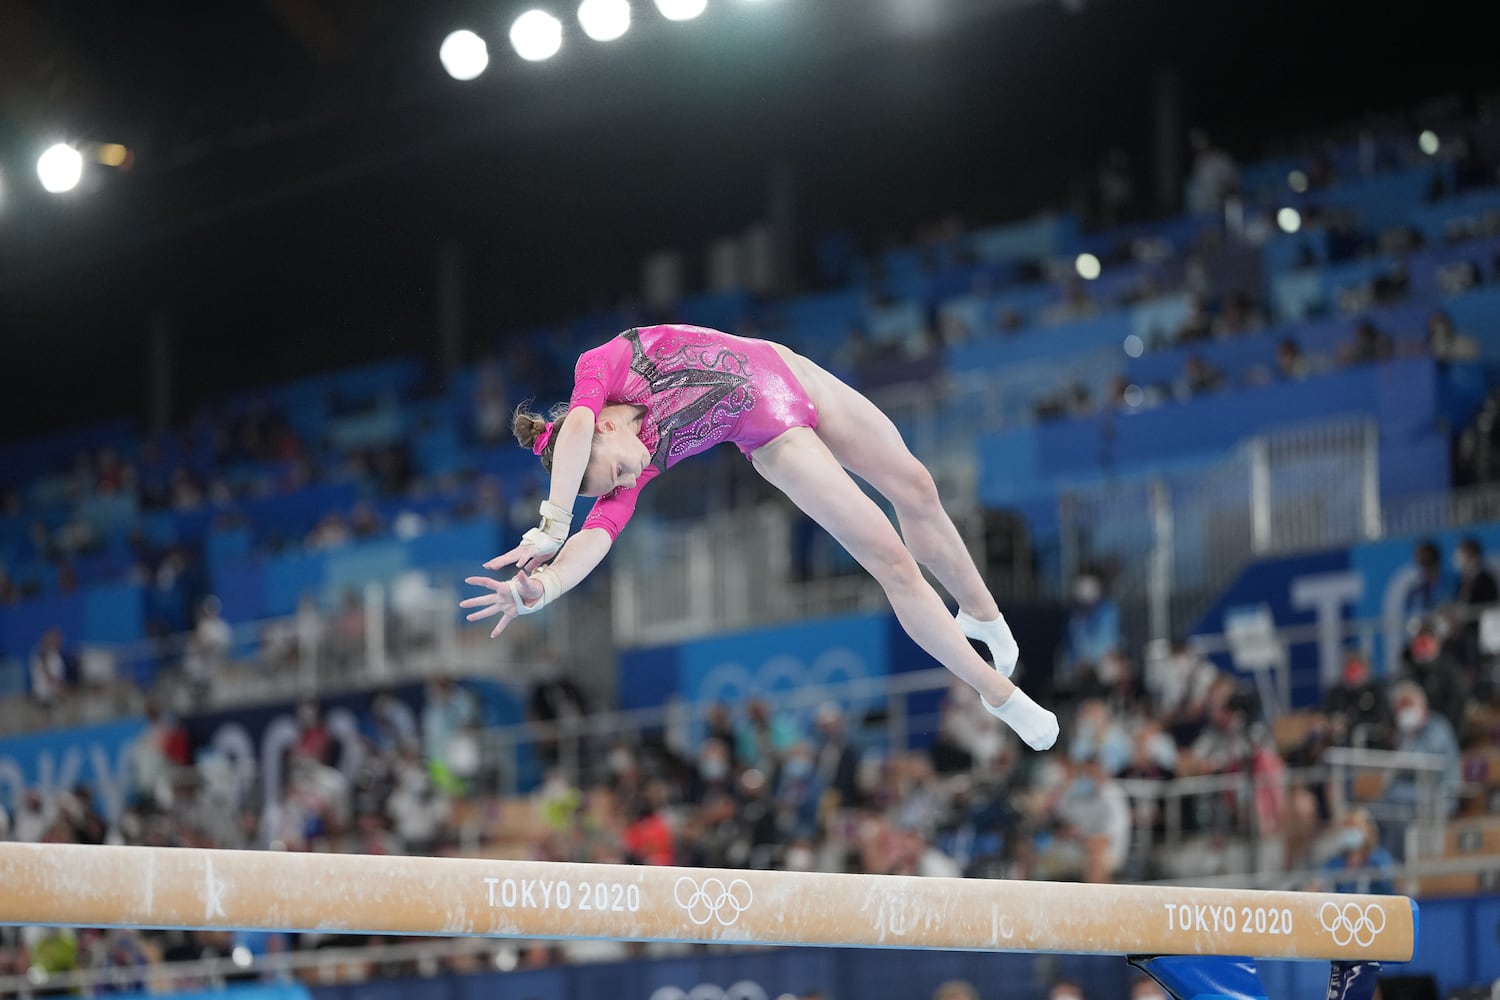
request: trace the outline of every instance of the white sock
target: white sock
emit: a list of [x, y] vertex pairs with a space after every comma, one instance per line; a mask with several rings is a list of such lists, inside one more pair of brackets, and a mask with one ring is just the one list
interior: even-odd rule
[[1014, 672], [1019, 656], [1019, 648], [1002, 614], [992, 621], [981, 621], [960, 610], [955, 619], [967, 637], [984, 643], [989, 650], [995, 667], [1003, 676], [1009, 678]]
[[1040, 706], [1020, 689], [1016, 688], [1007, 700], [999, 706], [992, 706], [981, 697], [981, 702], [987, 711], [1007, 724], [1034, 750], [1045, 750], [1053, 746], [1059, 734], [1059, 726], [1056, 714]]

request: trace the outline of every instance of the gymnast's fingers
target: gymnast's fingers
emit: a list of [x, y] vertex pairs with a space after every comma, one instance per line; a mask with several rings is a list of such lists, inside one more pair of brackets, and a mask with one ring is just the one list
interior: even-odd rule
[[526, 552], [531, 551], [531, 547], [527, 545], [520, 545], [507, 552], [492, 559], [483, 564], [485, 568], [494, 571], [522, 560], [526, 557]]
[[516, 609], [512, 606], [507, 608], [504, 615], [491, 632], [491, 638], [495, 638], [499, 636], [510, 622], [516, 618]]

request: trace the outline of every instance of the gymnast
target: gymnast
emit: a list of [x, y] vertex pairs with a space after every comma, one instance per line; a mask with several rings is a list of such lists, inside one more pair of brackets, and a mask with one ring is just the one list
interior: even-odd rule
[[[550, 494], [540, 505], [540, 525], [525, 532], [519, 545], [483, 565], [492, 572], [516, 566], [509, 580], [474, 575], [465, 581], [488, 591], [460, 602], [472, 622], [499, 615], [490, 636], [497, 637], [516, 616], [535, 613], [580, 583], [602, 561], [635, 509], [640, 490], [664, 470], [721, 442], [734, 442], [761, 475], [833, 536], [881, 584], [902, 627], [922, 649], [977, 691], [984, 706], [1036, 750], [1051, 748], [1059, 732], [1057, 719], [1010, 681], [1020, 650], [945, 509], [929, 471], [910, 453], [893, 423], [867, 398], [819, 366], [779, 344], [688, 325], [660, 325], [632, 329], [579, 356], [571, 400], [554, 408], [550, 420], [518, 408], [512, 429], [550, 474]], [[900, 525], [900, 534], [849, 474], [861, 477], [892, 503]], [[598, 497], [578, 532], [569, 534], [575, 500], [579, 496]], [[960, 605], [954, 618], [918, 566], [926, 566]], [[994, 668], [980, 657], [965, 637], [986, 643]]]

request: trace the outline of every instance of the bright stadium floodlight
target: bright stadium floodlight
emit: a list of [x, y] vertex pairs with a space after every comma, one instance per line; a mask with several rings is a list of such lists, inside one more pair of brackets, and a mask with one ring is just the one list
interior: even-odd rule
[[1421, 132], [1418, 138], [1418, 144], [1421, 151], [1428, 156], [1435, 156], [1439, 151], [1441, 145], [1439, 137], [1435, 132], [1429, 129]]
[[444, 40], [440, 48], [439, 57], [449, 75], [459, 81], [473, 80], [484, 72], [490, 62], [487, 45], [483, 38], [470, 30], [462, 29], [450, 33]]
[[557, 54], [562, 44], [562, 24], [557, 18], [540, 9], [533, 9], [525, 12], [515, 19], [509, 33], [510, 42], [519, 56], [528, 61], [543, 61]]
[[1284, 233], [1293, 234], [1300, 230], [1302, 223], [1301, 213], [1296, 209], [1291, 207], [1283, 207], [1277, 213], [1276, 217], [1278, 226]]
[[603, 42], [616, 40], [628, 31], [631, 21], [631, 8], [628, 0], [582, 0], [577, 13], [578, 20], [585, 33], [593, 40]]
[[1103, 270], [1099, 260], [1094, 254], [1085, 252], [1076, 256], [1075, 267], [1079, 276], [1088, 281], [1096, 280]]
[[37, 172], [44, 189], [51, 193], [58, 194], [70, 191], [78, 185], [82, 177], [83, 165], [83, 158], [79, 151], [71, 146], [59, 143], [54, 145], [41, 154], [37, 162]]
[[664, 18], [675, 21], [685, 21], [693, 19], [699, 16], [706, 10], [707, 0], [655, 0], [657, 8]]

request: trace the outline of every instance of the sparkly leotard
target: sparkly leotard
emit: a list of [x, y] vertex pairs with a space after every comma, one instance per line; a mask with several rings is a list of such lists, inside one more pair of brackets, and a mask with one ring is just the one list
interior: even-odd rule
[[570, 407], [586, 407], [597, 416], [606, 404], [627, 403], [645, 408], [639, 436], [653, 457], [631, 488], [620, 487], [598, 498], [582, 527], [603, 528], [615, 539], [633, 514], [640, 489], [662, 471], [721, 442], [733, 442], [746, 456], [792, 427], [817, 427], [817, 409], [775, 348], [767, 341], [743, 338], [706, 328], [682, 324], [634, 328], [579, 356]]

